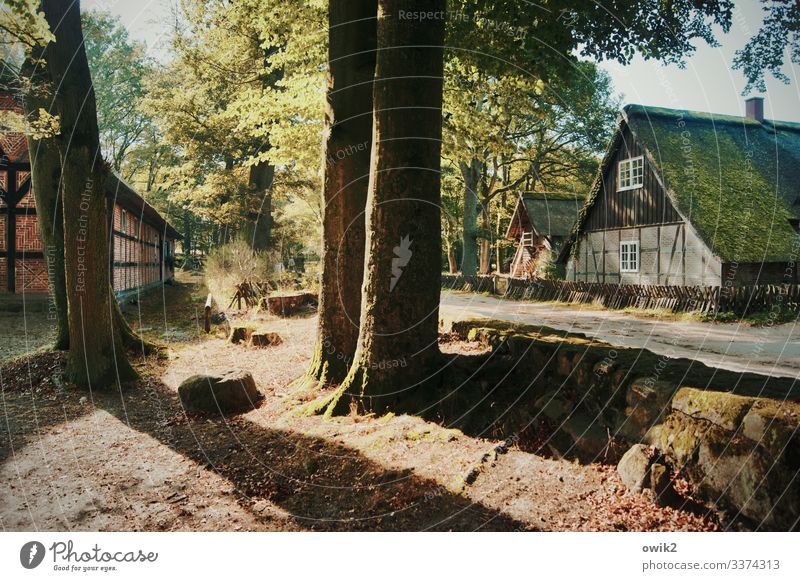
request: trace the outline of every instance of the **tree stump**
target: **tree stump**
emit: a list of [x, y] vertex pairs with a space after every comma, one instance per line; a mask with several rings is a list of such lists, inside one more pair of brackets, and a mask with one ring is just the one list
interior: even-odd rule
[[280, 345], [282, 341], [281, 337], [276, 333], [272, 332], [254, 332], [251, 337], [250, 342], [251, 346], [260, 348]]
[[231, 331], [229, 337], [229, 342], [234, 344], [243, 343], [248, 343], [251, 339], [254, 330], [252, 327], [241, 325], [231, 326]]

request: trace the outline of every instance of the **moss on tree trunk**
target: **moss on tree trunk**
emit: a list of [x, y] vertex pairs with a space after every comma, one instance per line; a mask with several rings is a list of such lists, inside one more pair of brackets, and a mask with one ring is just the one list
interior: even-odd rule
[[318, 336], [307, 378], [324, 383], [337, 384], [344, 380], [355, 353], [358, 337], [361, 306], [361, 290], [364, 266], [365, 234], [365, 211], [369, 179], [372, 139], [373, 79], [375, 68], [377, 0], [332, 0], [329, 5], [329, 65], [327, 103], [325, 121], [325, 159], [323, 195], [324, 205], [323, 222], [322, 281], [319, 306]]
[[344, 382], [328, 404], [328, 413], [341, 406], [343, 395], [355, 396], [365, 409], [379, 412], [400, 407], [417, 400], [418, 393], [436, 383], [440, 355], [437, 341], [441, 262], [440, 171], [444, 19], [417, 20], [398, 17], [402, 13], [444, 13], [446, 0], [379, 0], [378, 53], [374, 91], [374, 139], [370, 186], [367, 211], [367, 259], [361, 313], [361, 327], [355, 360]]

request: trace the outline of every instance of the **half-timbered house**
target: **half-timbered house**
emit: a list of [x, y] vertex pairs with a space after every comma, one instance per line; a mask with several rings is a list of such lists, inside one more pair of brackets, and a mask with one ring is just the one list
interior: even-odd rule
[[705, 286], [798, 282], [796, 264], [800, 248], [797, 229], [800, 216], [800, 124], [763, 119], [763, 99], [755, 98], [746, 101], [746, 117], [730, 116], [634, 105], [624, 107], [616, 130], [573, 232], [561, 251], [560, 259], [565, 263], [567, 280], [627, 284]]
[[[39, 233], [31, 176], [31, 167], [25, 135], [4, 130], [0, 135], [0, 244], [0, 293], [46, 293], [48, 289], [48, 276], [47, 263]], [[110, 237], [109, 261], [113, 278], [113, 289], [121, 297], [147, 287], [171, 280], [174, 276], [174, 245], [181, 235], [149, 204], [131, 187], [112, 172], [106, 182]], [[22, 111], [10, 93], [0, 93], [0, 110]]]

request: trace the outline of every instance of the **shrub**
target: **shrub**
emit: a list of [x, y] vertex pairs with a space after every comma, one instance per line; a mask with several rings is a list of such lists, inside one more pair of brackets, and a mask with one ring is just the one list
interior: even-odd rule
[[272, 280], [275, 261], [270, 252], [256, 252], [245, 241], [237, 240], [211, 250], [207, 257], [205, 267], [205, 277], [208, 288], [219, 304], [227, 306], [236, 291], [236, 285], [246, 281], [254, 283], [265, 283]]

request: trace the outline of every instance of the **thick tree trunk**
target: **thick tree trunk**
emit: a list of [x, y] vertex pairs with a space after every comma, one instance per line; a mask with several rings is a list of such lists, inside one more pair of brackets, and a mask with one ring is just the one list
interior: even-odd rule
[[270, 246], [272, 223], [272, 206], [271, 191], [275, 170], [271, 164], [263, 162], [250, 167], [248, 186], [248, 195], [254, 207], [258, 205], [258, 210], [251, 211], [247, 217], [247, 225], [245, 231], [247, 241], [255, 251], [267, 250]]
[[[64, 226], [60, 192], [61, 163], [58, 137], [36, 140], [29, 136], [27, 140], [31, 165], [32, 185], [37, 211], [37, 219], [48, 276], [50, 308], [49, 316], [54, 322], [56, 331], [55, 335], [54, 348], [60, 350], [69, 349], [69, 329], [66, 290], [66, 276], [64, 266]], [[38, 50], [31, 60], [26, 60], [21, 74], [30, 81], [30, 89], [23, 99], [23, 107], [26, 117], [30, 119], [37, 117], [40, 109], [56, 114], [54, 110], [50, 83], [41, 64], [37, 62], [41, 59], [43, 50]]]
[[109, 290], [109, 267], [106, 222], [105, 169], [100, 153], [95, 99], [87, 60], [83, 45], [79, 2], [63, 2], [59, 0], [46, 0], [42, 3], [45, 16], [57, 40], [46, 48], [47, 67], [57, 91], [56, 102], [61, 122], [62, 199], [64, 218], [65, 264], [70, 343], [66, 372], [68, 380], [81, 386], [101, 388], [137, 377], [123, 348], [118, 326], [112, 325], [114, 299]]
[[490, 218], [488, 210], [488, 201], [481, 210], [481, 226], [485, 236], [480, 241], [480, 261], [479, 272], [483, 275], [490, 274], [491, 270], [491, 241], [489, 237], [490, 236], [491, 228]]
[[401, 14], [430, 13], [444, 15], [446, 0], [379, 0], [378, 55], [375, 77], [373, 151], [367, 214], [367, 260], [362, 300], [361, 327], [355, 362], [327, 411], [333, 411], [345, 393], [357, 398], [367, 410], [379, 411], [412, 404], [417, 391], [424, 395], [427, 388], [436, 384], [440, 354], [437, 341], [441, 267], [440, 170], [444, 18], [422, 19], [404, 18]]
[[339, 384], [344, 380], [356, 350], [361, 310], [361, 289], [364, 267], [365, 237], [365, 212], [370, 172], [370, 153], [372, 146], [373, 79], [375, 74], [377, 23], [377, 0], [332, 0], [329, 4], [329, 64], [327, 101], [325, 125], [325, 146], [322, 272], [317, 342], [307, 376], [322, 383]]
[[474, 276], [477, 272], [477, 264], [478, 252], [477, 237], [478, 189], [481, 177], [482, 165], [480, 161], [473, 158], [468, 166], [465, 162], [460, 162], [460, 168], [465, 185], [464, 198], [463, 231], [462, 235], [463, 249], [461, 271], [464, 276]]

